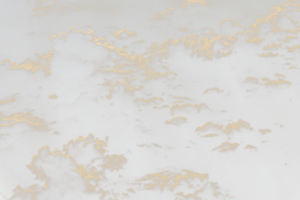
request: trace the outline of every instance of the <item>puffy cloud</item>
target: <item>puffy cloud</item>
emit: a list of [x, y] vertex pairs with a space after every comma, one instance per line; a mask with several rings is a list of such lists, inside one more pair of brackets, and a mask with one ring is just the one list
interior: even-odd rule
[[258, 131], [261, 135], [264, 135], [262, 136], [269, 134], [274, 132], [270, 129], [266, 128], [259, 128]]
[[224, 90], [222, 90], [216, 87], [212, 87], [210, 88], [206, 88], [208, 89], [204, 90], [202, 94], [219, 94], [224, 92]]
[[258, 148], [255, 146], [251, 144], [247, 144], [243, 149], [244, 149], [251, 152], [258, 152]]
[[222, 19], [219, 23], [219, 28], [221, 32], [228, 35], [232, 35], [236, 33], [238, 31], [243, 31], [247, 28], [246, 27], [245, 25], [238, 24], [240, 23], [235, 19], [231, 18], [224, 18], [226, 19]]
[[214, 122], [209, 121], [202, 125], [203, 126], [199, 126], [195, 129], [195, 133], [198, 133], [198, 135], [205, 133], [220, 133], [225, 135], [229, 137], [232, 135], [240, 133], [244, 131], [253, 131], [253, 127], [251, 127], [249, 122], [248, 122], [244, 120], [240, 119], [235, 122], [231, 123], [228, 123], [224, 128], [224, 125], [222, 124], [212, 123]]
[[207, 104], [206, 103], [194, 104], [184, 103], [186, 104], [180, 104], [182, 105], [177, 104], [173, 104], [170, 110], [171, 115], [175, 115], [184, 114], [188, 115], [191, 114], [199, 113], [205, 110], [209, 110], [209, 108]]
[[292, 84], [292, 82], [290, 81], [280, 79], [278, 80], [269, 80], [264, 83], [264, 84], [267, 89], [274, 90], [281, 90], [290, 88]]
[[236, 142], [230, 143], [232, 142], [225, 141], [227, 142], [222, 142], [222, 144], [220, 144], [220, 145], [216, 147], [211, 150], [213, 153], [213, 151], [217, 151], [221, 153], [225, 153], [234, 152], [239, 148], [240, 144]]
[[[200, 173], [189, 170], [184, 169], [179, 172], [173, 172], [168, 170], [160, 172], [153, 173], [151, 174], [147, 174], [141, 178], [135, 180], [135, 184], [138, 186], [138, 190], [147, 191], [155, 191], [160, 193], [173, 192], [176, 200], [183, 199], [219, 199], [217, 200], [226, 199], [230, 194], [223, 194], [219, 185], [217, 182], [213, 182], [209, 180], [209, 175], [206, 173]], [[184, 191], [189, 191], [186, 195]]]
[[173, 119], [167, 120], [165, 122], [166, 125], [171, 125], [180, 127], [185, 124], [189, 123], [188, 118], [187, 118], [183, 116], [179, 116], [175, 117], [171, 118]]
[[136, 34], [138, 33], [134, 32], [127, 30], [127, 29], [125, 26], [122, 30], [118, 30], [112, 35], [114, 36], [119, 40], [127, 40], [131, 38], [134, 38], [138, 35]]

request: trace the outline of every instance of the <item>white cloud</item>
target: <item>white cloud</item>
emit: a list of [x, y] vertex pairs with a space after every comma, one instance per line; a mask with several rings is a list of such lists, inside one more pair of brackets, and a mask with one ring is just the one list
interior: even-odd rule
[[225, 153], [234, 152], [239, 148], [240, 144], [236, 142], [230, 143], [232, 142], [225, 141], [227, 142], [222, 142], [222, 144], [220, 144], [220, 145], [216, 147], [211, 150], [212, 152], [214, 151], [218, 151], [220, 153]]
[[188, 118], [187, 118], [183, 116], [179, 116], [175, 117], [171, 118], [173, 119], [167, 120], [165, 122], [166, 125], [171, 125], [180, 127], [185, 124], [189, 123]]

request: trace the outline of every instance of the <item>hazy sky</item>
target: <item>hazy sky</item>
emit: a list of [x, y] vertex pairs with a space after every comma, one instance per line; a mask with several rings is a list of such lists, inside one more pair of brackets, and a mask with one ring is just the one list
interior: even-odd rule
[[300, 150], [299, 139], [300, 64], [299, 60], [300, 44], [300, 2], [292, 0], [287, 1], [271, 0], [256, 1], [218, 0], [214, 1], [200, 0], [104, 1], [100, 0], [11, 0], [0, 2], [0, 179], [0, 200], [46, 200], [91, 199], [118, 200], [163, 199], [172, 200], [195, 199], [292, 200], [300, 198], [299, 185]]

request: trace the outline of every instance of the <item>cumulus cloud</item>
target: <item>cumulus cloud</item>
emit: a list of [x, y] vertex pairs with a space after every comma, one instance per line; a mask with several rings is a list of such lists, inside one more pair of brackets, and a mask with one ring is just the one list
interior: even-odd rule
[[199, 113], [206, 110], [209, 110], [209, 108], [207, 104], [206, 103], [194, 104], [184, 103], [186, 104], [180, 104], [182, 105], [177, 104], [173, 104], [170, 110], [171, 115], [173, 115], [186, 114], [186, 115]]
[[258, 152], [258, 148], [255, 146], [251, 144], [247, 144], [243, 149], [244, 149], [250, 152]]
[[222, 142], [222, 144], [218, 145], [220, 146], [215, 147], [210, 151], [214, 152], [212, 151], [218, 151], [220, 153], [225, 153], [234, 152], [239, 148], [240, 144], [236, 142], [230, 143], [232, 142], [225, 141], [227, 142]]
[[189, 123], [188, 118], [187, 118], [183, 116], [179, 116], [175, 117], [171, 118], [173, 119], [167, 120], [165, 122], [166, 125], [171, 125], [180, 127], [185, 124]]
[[134, 32], [127, 30], [127, 29], [125, 26], [122, 30], [118, 30], [112, 35], [114, 36], [119, 40], [127, 40], [131, 38], [134, 38], [138, 35], [136, 34], [138, 33]]
[[[165, 171], [148, 174], [140, 178], [135, 180], [135, 185], [138, 185], [138, 190], [147, 191], [153, 191], [161, 193], [171, 192], [175, 194], [175, 199], [220, 199], [225, 199], [231, 195], [225, 194], [221, 192], [221, 188], [217, 182], [213, 182], [209, 180], [209, 175], [206, 173], [200, 173], [185, 169], [178, 172], [174, 172], [167, 170]], [[185, 191], [191, 191], [187, 193]]]
[[208, 89], [204, 90], [202, 94], [219, 94], [224, 92], [224, 90], [222, 90], [216, 87], [212, 87], [210, 88], [206, 88]]

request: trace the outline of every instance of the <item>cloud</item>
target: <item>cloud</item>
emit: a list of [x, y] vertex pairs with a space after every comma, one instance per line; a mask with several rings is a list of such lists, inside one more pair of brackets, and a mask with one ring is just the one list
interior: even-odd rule
[[250, 152], [258, 152], [258, 148], [255, 146], [251, 144], [247, 144], [243, 149], [244, 149]]
[[127, 29], [125, 26], [122, 30], [118, 30], [112, 35], [114, 36], [119, 40], [127, 40], [131, 38], [134, 38], [138, 35], [136, 34], [138, 33], [134, 32], [127, 30]]
[[181, 105], [177, 104], [173, 104], [170, 110], [170, 114], [173, 116], [174, 115], [185, 114], [187, 115], [192, 114], [201, 113], [202, 111], [209, 110], [209, 108], [207, 104], [206, 103], [194, 104], [192, 104], [186, 103]]
[[232, 142], [225, 141], [227, 142], [222, 142], [222, 144], [220, 144], [220, 145], [216, 147], [211, 150], [212, 152], [214, 151], [218, 151], [220, 153], [225, 153], [234, 152], [239, 148], [240, 144], [236, 142], [230, 143]]
[[216, 87], [212, 87], [210, 88], [206, 88], [208, 89], [204, 90], [202, 94], [220, 94], [224, 92], [224, 90], [222, 90]]
[[187, 118], [183, 116], [179, 116], [175, 117], [171, 118], [173, 119], [167, 120], [165, 122], [166, 125], [171, 125], [180, 127], [185, 124], [189, 123], [188, 118]]

